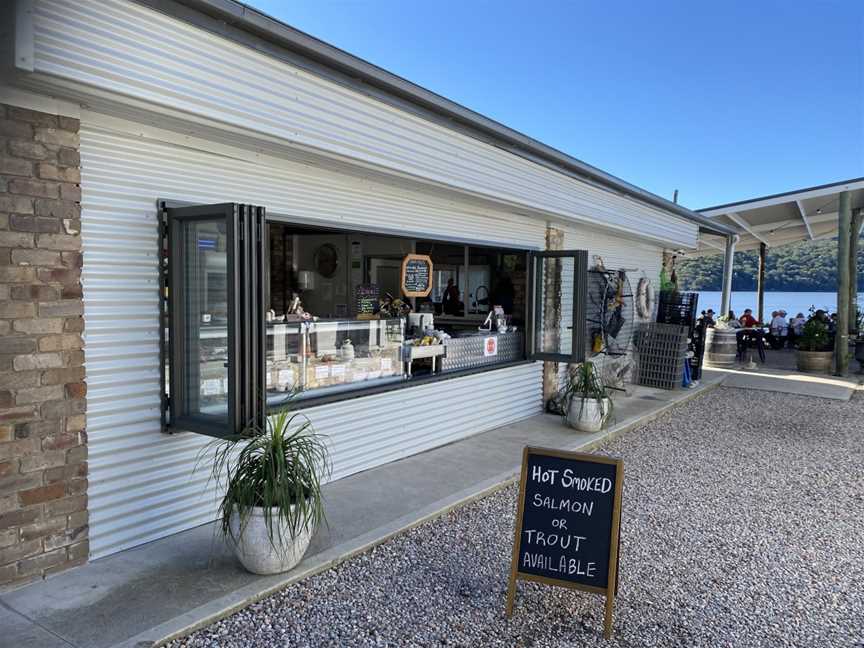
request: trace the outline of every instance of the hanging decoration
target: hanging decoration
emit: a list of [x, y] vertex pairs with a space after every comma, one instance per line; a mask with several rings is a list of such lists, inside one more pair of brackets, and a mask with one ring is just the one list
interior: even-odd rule
[[637, 314], [643, 319], [649, 319], [653, 317], [655, 302], [655, 295], [653, 286], [647, 277], [642, 277], [639, 281], [637, 286], [636, 303]]

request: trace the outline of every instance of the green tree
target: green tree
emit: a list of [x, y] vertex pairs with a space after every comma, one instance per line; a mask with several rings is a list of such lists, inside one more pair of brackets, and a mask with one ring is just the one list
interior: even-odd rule
[[[837, 239], [796, 243], [769, 249], [766, 258], [766, 290], [798, 292], [835, 290], [837, 283]], [[679, 259], [676, 273], [681, 290], [721, 290], [724, 255], [716, 255]], [[756, 290], [758, 269], [758, 250], [735, 253], [733, 280], [733, 289], [745, 291]], [[858, 290], [864, 292], [864, 236], [858, 258]]]

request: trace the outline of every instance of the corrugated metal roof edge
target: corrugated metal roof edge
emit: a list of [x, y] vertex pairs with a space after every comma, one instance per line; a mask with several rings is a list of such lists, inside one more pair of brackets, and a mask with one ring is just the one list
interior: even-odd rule
[[240, 43], [285, 59], [379, 99], [392, 99], [401, 108], [413, 107], [427, 118], [437, 116], [437, 122], [498, 146], [515, 154], [581, 180], [586, 179], [695, 223], [704, 231], [725, 236], [735, 234], [734, 230], [713, 222], [702, 215], [629, 183], [480, 114], [288, 25], [237, 0], [134, 0], [138, 3]]
[[788, 197], [790, 202], [794, 201], [797, 195], [813, 191], [847, 185], [864, 181], [864, 177], [857, 177], [846, 180], [839, 181], [793, 190], [732, 202], [699, 209], [698, 212], [706, 212], [725, 208], [746, 206], [747, 204], [778, 198]]

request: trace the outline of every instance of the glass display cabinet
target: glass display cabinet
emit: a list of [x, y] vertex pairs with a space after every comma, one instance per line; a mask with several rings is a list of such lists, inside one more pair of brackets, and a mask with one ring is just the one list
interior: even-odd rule
[[276, 404], [284, 400], [286, 393], [295, 393], [298, 397], [313, 396], [365, 386], [374, 382], [397, 381], [405, 377], [401, 358], [404, 335], [404, 323], [402, 319], [381, 320], [322, 320], [307, 322], [267, 323], [266, 364], [266, 382], [269, 404]]

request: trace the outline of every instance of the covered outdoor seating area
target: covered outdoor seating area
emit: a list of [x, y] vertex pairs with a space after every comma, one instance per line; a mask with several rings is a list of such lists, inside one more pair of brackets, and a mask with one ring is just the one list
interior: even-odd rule
[[[734, 237], [716, 235], [706, 229], [700, 232], [698, 249], [687, 254], [694, 255], [725, 254], [721, 314], [728, 314], [731, 302], [734, 251], [759, 250], [755, 325], [737, 327], [737, 360], [752, 369], [757, 362], [767, 367], [776, 364], [798, 368], [793, 358], [802, 353], [834, 353], [827, 370], [840, 377], [849, 376], [851, 363], [864, 352], [858, 297], [858, 263], [860, 238], [864, 221], [864, 177], [701, 209], [699, 213], [709, 220], [738, 232]], [[791, 327], [786, 327], [785, 336], [774, 330], [766, 320], [764, 305], [767, 248], [792, 243], [837, 238], [837, 297], [835, 318], [824, 311], [813, 312], [804, 326], [815, 320], [810, 330], [819, 330], [818, 342], [814, 343], [809, 335], [806, 350]]]

